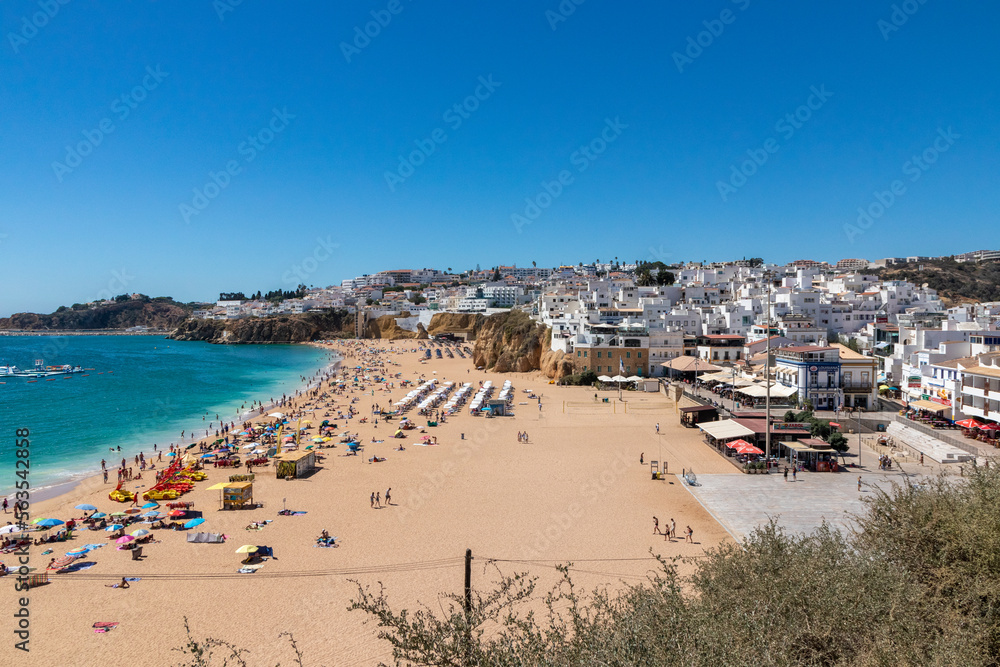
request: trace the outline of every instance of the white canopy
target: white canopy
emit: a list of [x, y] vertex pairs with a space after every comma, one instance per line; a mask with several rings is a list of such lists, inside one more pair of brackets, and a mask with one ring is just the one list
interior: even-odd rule
[[602, 382], [611, 382], [612, 380], [613, 379], [609, 376], [603, 375], [597, 377], [597, 379]]
[[629, 376], [626, 381], [633, 382], [637, 382], [642, 380], [644, 378], [638, 377], [640, 376], [632, 375], [634, 376]]
[[718, 421], [701, 423], [697, 426], [709, 435], [718, 440], [740, 437], [741, 438], [755, 435], [753, 430], [739, 424], [732, 419]]

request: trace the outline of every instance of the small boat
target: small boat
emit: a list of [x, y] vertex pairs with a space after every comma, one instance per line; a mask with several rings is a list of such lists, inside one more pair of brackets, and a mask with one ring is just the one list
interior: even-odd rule
[[56, 376], [68, 376], [74, 374], [82, 374], [85, 370], [80, 366], [72, 366], [68, 364], [62, 365], [55, 365], [45, 366], [43, 360], [39, 359], [35, 361], [34, 369], [28, 370], [21, 370], [17, 367], [12, 365], [0, 366], [0, 376], [7, 377], [46, 378]]

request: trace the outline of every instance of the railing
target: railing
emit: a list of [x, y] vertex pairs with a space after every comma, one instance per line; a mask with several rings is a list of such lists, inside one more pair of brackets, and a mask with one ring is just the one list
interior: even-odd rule
[[900, 415], [894, 415], [894, 420], [903, 425], [914, 429], [924, 434], [958, 448], [974, 456], [981, 456], [980, 450], [975, 446], [961, 440], [951, 435]]
[[843, 389], [848, 390], [870, 391], [873, 387], [873, 383], [869, 382], [843, 382], [841, 386]]

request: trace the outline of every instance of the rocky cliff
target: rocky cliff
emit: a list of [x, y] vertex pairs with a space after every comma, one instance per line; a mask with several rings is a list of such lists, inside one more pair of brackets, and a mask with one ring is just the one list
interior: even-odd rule
[[0, 329], [33, 330], [74, 330], [123, 329], [136, 326], [144, 326], [156, 329], [171, 329], [177, 326], [189, 316], [192, 307], [177, 303], [167, 298], [157, 298], [149, 300], [134, 300], [106, 303], [92, 308], [78, 304], [73, 307], [62, 307], [54, 313], [47, 314], [27, 313], [17, 313], [8, 318], [0, 318]]
[[479, 329], [473, 351], [473, 363], [495, 372], [527, 372], [540, 370], [548, 377], [558, 379], [573, 372], [572, 360], [560, 352], [553, 352], [549, 348], [551, 334], [548, 328], [534, 321], [526, 314], [519, 311], [490, 315], [483, 322]]
[[235, 320], [217, 320], [187, 319], [167, 338], [184, 341], [202, 341], [225, 344], [239, 344], [296, 343], [322, 339], [353, 336], [354, 316], [344, 311], [325, 311], [291, 315], [271, 316], [259, 318], [254, 317]]

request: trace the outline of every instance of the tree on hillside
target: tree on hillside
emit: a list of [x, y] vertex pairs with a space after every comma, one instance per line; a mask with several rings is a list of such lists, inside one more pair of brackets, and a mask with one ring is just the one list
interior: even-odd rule
[[656, 285], [665, 286], [673, 285], [675, 281], [675, 275], [664, 268], [660, 268], [657, 272], [656, 277]]

